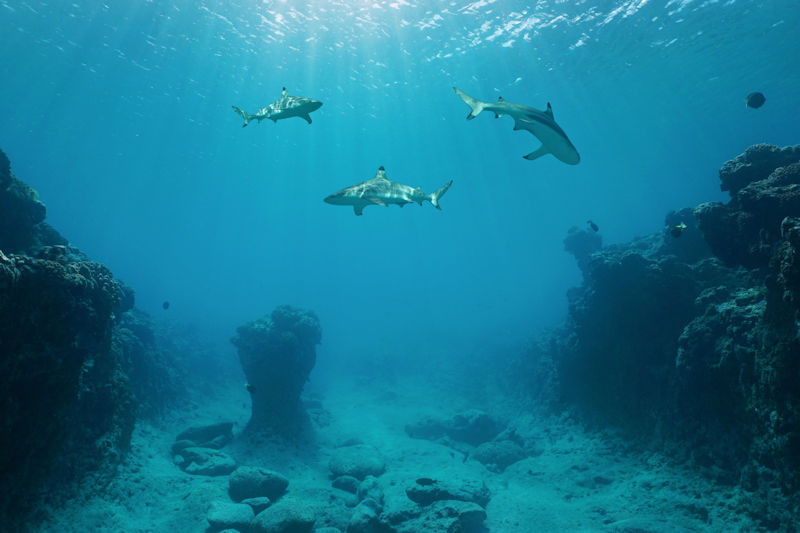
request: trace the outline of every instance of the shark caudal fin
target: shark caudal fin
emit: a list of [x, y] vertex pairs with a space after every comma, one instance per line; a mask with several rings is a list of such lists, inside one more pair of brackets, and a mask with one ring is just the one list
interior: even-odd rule
[[245, 111], [235, 106], [232, 106], [233, 110], [244, 119], [244, 123], [242, 127], [246, 127], [250, 121], [250, 120], [254, 117]]
[[453, 87], [454, 90], [459, 97], [471, 108], [471, 112], [467, 115], [467, 120], [470, 120], [476, 117], [484, 108], [487, 104], [466, 94], [458, 88]]
[[453, 182], [451, 179], [449, 182], [434, 192], [430, 194], [428, 199], [432, 205], [438, 209], [442, 209], [439, 204], [439, 199], [445, 194], [452, 184]]

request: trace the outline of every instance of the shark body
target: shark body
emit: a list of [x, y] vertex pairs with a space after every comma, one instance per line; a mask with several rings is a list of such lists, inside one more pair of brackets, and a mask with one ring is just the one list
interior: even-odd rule
[[309, 114], [322, 106], [322, 102], [310, 98], [293, 96], [289, 95], [285, 87], [283, 87], [281, 96], [278, 100], [267, 106], [259, 109], [255, 114], [251, 114], [235, 106], [232, 106], [235, 112], [243, 118], [244, 122], [242, 127], [246, 127], [252, 119], [260, 122], [264, 119], [269, 119], [276, 123], [279, 120], [294, 117], [298, 117], [303, 118], [309, 125], [312, 121]]
[[533, 160], [549, 153], [564, 163], [575, 165], [580, 162], [580, 157], [576, 149], [560, 126], [555, 122], [551, 106], [548, 101], [546, 111], [541, 111], [524, 105], [511, 103], [500, 97], [496, 103], [483, 102], [468, 95], [454, 86], [455, 93], [472, 109], [466, 119], [472, 120], [483, 110], [494, 112], [496, 119], [507, 114], [515, 120], [514, 130], [527, 130], [543, 143], [538, 149], [524, 156], [527, 160]]
[[371, 205], [387, 206], [394, 203], [401, 207], [408, 203], [415, 202], [422, 205], [423, 201], [429, 201], [435, 208], [440, 209], [439, 200], [447, 191], [452, 184], [452, 180], [434, 192], [426, 195], [420, 187], [415, 188], [399, 183], [390, 181], [386, 176], [385, 168], [381, 166], [373, 178], [352, 186], [348, 187], [325, 198], [324, 202], [336, 205], [352, 205], [356, 216], [362, 216], [364, 207]]

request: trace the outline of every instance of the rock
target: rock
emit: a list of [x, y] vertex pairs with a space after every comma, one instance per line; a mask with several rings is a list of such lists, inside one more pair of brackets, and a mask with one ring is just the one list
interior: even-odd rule
[[249, 505], [253, 510], [256, 515], [271, 505], [271, 500], [267, 497], [255, 497], [253, 498], [247, 498], [243, 499], [240, 503]]
[[357, 492], [357, 496], [359, 501], [369, 498], [373, 500], [382, 506], [384, 501], [384, 497], [383, 490], [376, 477], [369, 475], [364, 480], [358, 487]]
[[490, 470], [496, 472], [502, 472], [510, 465], [526, 457], [526, 454], [520, 445], [510, 440], [500, 440], [481, 444], [470, 456], [485, 465]]
[[724, 164], [719, 172], [719, 176], [721, 184], [720, 189], [724, 191], [729, 191], [731, 196], [735, 196], [740, 190], [755, 180], [762, 179], [772, 173], [776, 168], [784, 166], [800, 161], [800, 146], [794, 146], [782, 148], [766, 144], [759, 144], [750, 147], [742, 154]]
[[575, 258], [582, 271], [587, 264], [591, 255], [602, 248], [602, 238], [598, 232], [591, 231], [572, 226], [563, 241], [565, 251], [572, 254]]
[[484, 531], [483, 524], [486, 518], [486, 511], [476, 503], [460, 501], [437, 501], [427, 508], [419, 517], [400, 524], [395, 528], [398, 533], [448, 532], [457, 533], [478, 533]]
[[226, 454], [215, 449], [194, 447], [189, 447], [180, 451], [178, 455], [183, 461], [178, 465], [187, 473], [197, 475], [217, 476], [231, 474], [236, 468], [235, 460]]
[[255, 516], [251, 523], [251, 532], [256, 533], [310, 533], [314, 530], [315, 519], [314, 514], [301, 502], [290, 500], [281, 500]]
[[409, 499], [421, 505], [426, 506], [438, 501], [449, 500], [455, 500], [476, 503], [481, 506], [487, 505], [492, 495], [484, 483], [473, 480], [463, 480], [458, 484], [451, 480], [443, 481], [430, 478], [418, 478], [414, 484], [406, 488], [406, 493]]
[[233, 422], [222, 422], [213, 424], [194, 426], [182, 431], [176, 438], [176, 442], [173, 446], [173, 451], [176, 452], [175, 447], [179, 442], [192, 442], [194, 447], [198, 447], [220, 449], [232, 440], [233, 436], [232, 432]]
[[336, 476], [351, 476], [362, 481], [367, 475], [380, 476], [385, 470], [385, 461], [379, 452], [373, 447], [366, 445], [356, 445], [335, 449], [332, 454], [329, 463], [329, 467], [332, 473]]
[[343, 533], [338, 529], [334, 527], [321, 527], [323, 528], [318, 528], [314, 529], [314, 533]]
[[345, 533], [379, 533], [383, 530], [379, 518], [381, 508], [380, 504], [371, 498], [367, 498], [359, 503], [354, 510]]
[[196, 443], [192, 441], [188, 440], [176, 440], [173, 444], [171, 448], [173, 455], [177, 455], [186, 448], [193, 447], [197, 447]]
[[343, 475], [335, 478], [332, 482], [332, 486], [341, 490], [356, 494], [358, 490], [360, 482], [357, 478], [347, 475]]
[[239, 502], [248, 498], [266, 497], [273, 501], [277, 500], [280, 496], [284, 494], [289, 484], [289, 480], [280, 474], [273, 471], [257, 467], [238, 467], [231, 475], [229, 481], [229, 494], [232, 500]]
[[498, 423], [489, 415], [481, 411], [473, 409], [458, 413], [451, 418], [442, 420], [426, 417], [416, 424], [406, 426], [406, 433], [413, 438], [422, 438], [434, 440], [446, 435], [454, 440], [464, 442], [475, 446], [493, 439], [501, 430]]
[[207, 519], [212, 528], [217, 528], [222, 529], [227, 528], [240, 529], [244, 530], [248, 528], [255, 515], [252, 508], [248, 505], [227, 502], [215, 501], [209, 507], [207, 514]]
[[252, 415], [247, 429], [269, 431], [288, 435], [296, 434], [308, 420], [307, 414], [300, 401], [301, 392], [316, 361], [316, 346], [321, 340], [321, 331], [318, 318], [314, 313], [284, 305], [278, 307], [268, 316], [239, 327], [232, 341], [237, 347], [243, 370], [251, 387]]

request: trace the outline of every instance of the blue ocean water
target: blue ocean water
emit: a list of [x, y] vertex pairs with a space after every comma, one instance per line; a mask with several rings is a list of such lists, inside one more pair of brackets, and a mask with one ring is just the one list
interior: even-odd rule
[[[719, 191], [717, 168], [753, 143], [796, 144], [800, 87], [799, 9], [793, 0], [653, 0], [428, 2], [147, 1], [109, 2], [0, 0], [0, 146], [9, 154], [14, 172], [37, 189], [48, 210], [48, 221], [75, 244], [136, 290], [137, 306], [159, 317], [167, 299], [171, 318], [196, 325], [224, 344], [237, 326], [285, 302], [317, 311], [324, 329], [321, 360], [379, 351], [389, 356], [432, 351], [457, 354], [519, 338], [564, 319], [567, 289], [580, 282], [580, 273], [561, 243], [568, 229], [594, 219], [608, 244], [660, 229], [667, 211], [727, 197]], [[453, 85], [487, 102], [503, 98], [542, 109], [551, 101], [555, 117], [582, 155], [580, 165], [568, 166], [549, 156], [531, 162], [521, 158], [540, 144], [529, 133], [512, 131], [512, 120], [484, 114], [467, 123], [468, 108], [452, 91]], [[330, 193], [373, 176], [382, 164], [390, 179], [431, 191], [453, 179], [439, 212], [430, 206], [368, 207], [362, 217], [321, 200]], [[290, 93], [323, 101], [310, 126], [299, 119], [242, 126], [231, 104], [253, 111], [277, 99], [284, 85]], [[745, 95], [761, 90], [768, 101], [758, 110], [744, 107]]]

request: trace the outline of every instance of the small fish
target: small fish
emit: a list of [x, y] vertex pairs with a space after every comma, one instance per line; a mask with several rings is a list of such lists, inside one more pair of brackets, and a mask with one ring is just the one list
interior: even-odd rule
[[170, 302], [169, 301], [165, 301], [162, 303], [162, 307], [164, 310], [168, 310], [170, 306]]
[[587, 223], [591, 229], [595, 232], [599, 232], [599, 228], [592, 220], [588, 220]]
[[677, 238], [679, 238], [687, 227], [682, 221], [680, 224], [671, 227], [669, 231], [672, 237]]
[[756, 109], [761, 107], [765, 103], [766, 99], [762, 92], [753, 92], [748, 95], [745, 100], [746, 106], [752, 108]]
[[248, 382], [245, 386], [246, 390], [251, 394], [254, 394], [256, 389], [257, 388], [253, 385], [249, 383]]

